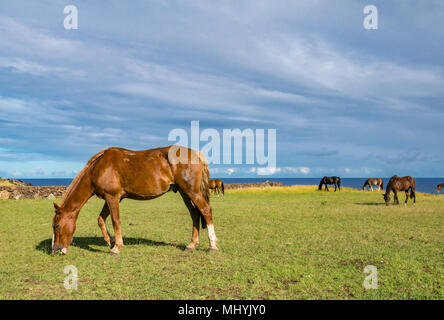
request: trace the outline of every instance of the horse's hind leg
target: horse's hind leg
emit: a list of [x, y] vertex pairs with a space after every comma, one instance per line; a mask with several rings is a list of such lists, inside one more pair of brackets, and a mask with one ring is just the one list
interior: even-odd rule
[[210, 251], [217, 251], [218, 249], [216, 245], [217, 238], [215, 233], [214, 226], [212, 218], [212, 210], [209, 204], [205, 201], [204, 197], [200, 194], [192, 193], [187, 194], [188, 196], [203, 216], [207, 225], [209, 242], [210, 247]]
[[106, 226], [106, 220], [110, 213], [107, 203], [105, 203], [101, 212], [98, 218], [98, 224], [103, 234], [105, 240], [108, 245], [108, 246], [112, 247], [113, 244], [111, 240], [111, 236]]
[[105, 194], [105, 199], [111, 214], [112, 221], [115, 234], [115, 242], [114, 246], [111, 250], [112, 255], [113, 254], [118, 254], [123, 247], [124, 246], [121, 231], [121, 227], [120, 212], [119, 207], [120, 197], [118, 196], [113, 195]]
[[186, 250], [194, 250], [199, 243], [199, 230], [200, 226], [199, 223], [200, 217], [200, 213], [195, 207], [190, 199], [185, 193], [180, 190], [179, 191], [190, 213], [193, 222], [193, 226], [191, 242], [187, 245]]
[[407, 204], [409, 195], [408, 189], [407, 191], [405, 191], [406, 198], [405, 201], [405, 206]]

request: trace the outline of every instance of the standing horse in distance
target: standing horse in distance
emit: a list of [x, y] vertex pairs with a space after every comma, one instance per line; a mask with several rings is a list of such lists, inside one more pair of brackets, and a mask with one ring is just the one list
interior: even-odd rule
[[224, 194], [224, 184], [222, 180], [218, 179], [210, 179], [209, 182], [209, 189], [213, 191], [213, 194], [218, 196], [218, 198], [221, 193], [223, 198]]
[[373, 190], [373, 185], [376, 186], [378, 186], [378, 191], [382, 190], [380, 189], [384, 190], [383, 187], [383, 180], [380, 178], [368, 178], [364, 184], [362, 188], [362, 190], [366, 190], [365, 189], [368, 185], [372, 192]]
[[[191, 215], [193, 224], [191, 241], [185, 249], [192, 250], [199, 244], [199, 220], [204, 230], [207, 226], [211, 251], [218, 250], [216, 243], [217, 239], [215, 234], [212, 215], [212, 210], [209, 203], [209, 171], [207, 162], [203, 154], [187, 148], [175, 146], [139, 151], [133, 151], [120, 148], [110, 148], [103, 150], [92, 157], [70, 185], [65, 194], [59, 206], [54, 202], [52, 253], [59, 251], [66, 254], [73, 237], [79, 212], [88, 199], [95, 195], [106, 201], [98, 218], [98, 224], [107, 243], [111, 248], [111, 254], [118, 254], [124, 245], [120, 228], [121, 222], [120, 217], [119, 202], [125, 198], [140, 200], [148, 200], [156, 198], [170, 191], [179, 192]], [[115, 243], [111, 242], [111, 237], [106, 227], [105, 221], [110, 214], [115, 234]]]
[[415, 193], [416, 183], [415, 179], [409, 176], [400, 177], [396, 176], [391, 177], [388, 183], [386, 188], [386, 192], [383, 196], [386, 204], [388, 206], [390, 202], [390, 194], [393, 190], [394, 196], [394, 204], [399, 204], [398, 196], [397, 195], [398, 191], [405, 191], [406, 196], [405, 205], [406, 205], [408, 200], [409, 194], [408, 194], [410, 189], [410, 196], [413, 200], [414, 204], [416, 203], [416, 195]]
[[328, 184], [333, 185], [334, 183], [335, 187], [335, 192], [337, 191], [337, 187], [338, 188], [340, 192], [341, 179], [340, 178], [335, 176], [331, 177], [324, 176], [321, 180], [319, 185], [318, 190], [322, 190], [322, 185], [325, 185], [325, 190], [328, 191], [329, 191], [328, 186]]
[[436, 193], [437, 192], [438, 194], [443, 187], [444, 189], [444, 183], [437, 185]]

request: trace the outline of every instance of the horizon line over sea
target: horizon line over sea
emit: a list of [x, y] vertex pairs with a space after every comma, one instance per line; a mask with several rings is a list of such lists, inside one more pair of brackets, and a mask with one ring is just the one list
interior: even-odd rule
[[[282, 182], [284, 186], [297, 185], [318, 185], [322, 177], [314, 178], [270, 178], [272, 177], [264, 178], [253, 178], [220, 178], [225, 184], [236, 183], [247, 183], [266, 182], [267, 180], [271, 182]], [[415, 178], [416, 182], [416, 191], [424, 193], [437, 194], [436, 189], [437, 185], [444, 182], [444, 178], [437, 177], [433, 178]], [[45, 179], [29, 178], [30, 179], [22, 178], [18, 180], [31, 183], [34, 186], [69, 186], [74, 178], [47, 178]], [[367, 178], [361, 178], [341, 178], [341, 187], [347, 187], [357, 189], [362, 189], [362, 187]], [[384, 189], [390, 177], [382, 178], [384, 182]]]

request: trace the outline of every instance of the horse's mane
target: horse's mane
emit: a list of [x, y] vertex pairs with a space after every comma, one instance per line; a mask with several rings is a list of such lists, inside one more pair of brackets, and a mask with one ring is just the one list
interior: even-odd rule
[[197, 152], [198, 154], [199, 159], [203, 164], [207, 164], [208, 165], [207, 159], [206, 158], [203, 152], [199, 151]]
[[86, 172], [96, 160], [102, 156], [109, 148], [107, 148], [102, 150], [91, 158], [90, 159], [85, 166], [79, 173], [75, 178], [67, 189], [61, 202], [60, 206], [64, 206], [63, 205], [65, 201], [69, 196], [72, 192], [74, 188], [78, 185], [79, 182]]
[[387, 184], [386, 189], [386, 193], [390, 193], [393, 188], [393, 186], [396, 180], [396, 179], [400, 178], [396, 175], [395, 175], [390, 178], [388, 183]]

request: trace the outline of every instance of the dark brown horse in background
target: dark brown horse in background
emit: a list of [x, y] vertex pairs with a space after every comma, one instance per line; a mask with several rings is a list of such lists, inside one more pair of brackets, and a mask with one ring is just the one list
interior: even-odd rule
[[213, 191], [213, 194], [218, 196], [218, 198], [221, 193], [223, 198], [224, 194], [224, 184], [222, 180], [218, 179], [210, 179], [209, 182], [209, 189]]
[[362, 190], [365, 190], [366, 186], [369, 186], [371, 190], [372, 192], [373, 190], [373, 185], [378, 186], [378, 191], [383, 190], [383, 180], [380, 178], [368, 178], [364, 184], [362, 188]]
[[386, 188], [386, 192], [383, 196], [386, 204], [388, 207], [390, 200], [390, 192], [394, 192], [394, 204], [399, 204], [398, 196], [397, 195], [398, 191], [405, 191], [406, 197], [405, 204], [406, 206], [408, 199], [409, 195], [408, 193], [410, 189], [410, 198], [412, 198], [414, 203], [416, 203], [416, 195], [415, 193], [416, 183], [415, 179], [409, 176], [401, 177], [396, 176], [391, 177], [388, 183]]
[[443, 187], [444, 189], [444, 183], [437, 185], [436, 193], [437, 192], [438, 194]]
[[331, 177], [324, 176], [321, 180], [319, 185], [318, 190], [322, 190], [322, 185], [325, 185], [325, 190], [328, 191], [329, 191], [328, 186], [328, 184], [332, 185], [333, 183], [335, 186], [335, 192], [337, 191], [337, 187], [338, 188], [340, 192], [341, 179], [340, 178], [335, 176]]
[[[133, 151], [120, 148], [108, 148], [93, 156], [69, 186], [60, 205], [54, 203], [52, 251], [66, 253], [73, 237], [79, 212], [88, 199], [95, 195], [106, 201], [98, 219], [98, 223], [105, 240], [111, 248], [111, 253], [117, 254], [124, 245], [120, 227], [121, 222], [120, 218], [119, 203], [124, 198], [143, 200], [148, 200], [156, 198], [171, 190], [175, 192], [179, 191], [192, 217], [193, 225], [191, 242], [186, 248], [192, 251], [199, 243], [199, 219], [203, 228], [208, 227], [208, 234], [210, 245], [210, 250], [218, 250], [216, 243], [217, 239], [215, 234], [212, 215], [212, 210], [209, 204], [209, 189], [208, 185], [209, 175], [208, 165], [203, 154], [184, 147], [171, 146], [167, 147], [140, 151]], [[113, 245], [105, 223], [107, 216], [111, 215], [115, 236], [115, 244]]]

